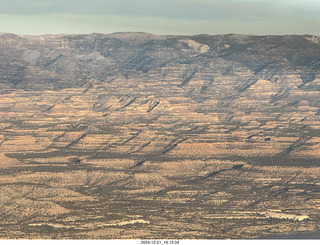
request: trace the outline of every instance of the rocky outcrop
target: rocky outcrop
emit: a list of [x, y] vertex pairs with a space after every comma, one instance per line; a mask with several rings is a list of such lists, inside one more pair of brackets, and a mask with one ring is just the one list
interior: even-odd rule
[[113, 34], [24, 36], [0, 33], [0, 187], [2, 208], [0, 238], [51, 238], [156, 239], [251, 238], [295, 231], [310, 231], [320, 225], [319, 207], [320, 113], [320, 38], [312, 36], [253, 36], [237, 35], [159, 36], [143, 33], [115, 33]]

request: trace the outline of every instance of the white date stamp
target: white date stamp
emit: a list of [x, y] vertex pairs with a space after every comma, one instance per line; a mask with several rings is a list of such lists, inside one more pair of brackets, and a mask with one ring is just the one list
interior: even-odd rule
[[139, 244], [146, 245], [179, 245], [180, 243], [180, 241], [178, 240], [141, 240], [141, 243]]

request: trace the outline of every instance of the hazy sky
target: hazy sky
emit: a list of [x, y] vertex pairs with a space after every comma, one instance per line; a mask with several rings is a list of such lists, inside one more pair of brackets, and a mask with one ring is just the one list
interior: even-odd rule
[[320, 36], [320, 0], [0, 0], [0, 32], [8, 32], [20, 34], [76, 33], [91, 33], [95, 32], [106, 33], [128, 31], [137, 31], [150, 32], [156, 34], [199, 34], [203, 33], [210, 34], [238, 33], [243, 34], [311, 34]]

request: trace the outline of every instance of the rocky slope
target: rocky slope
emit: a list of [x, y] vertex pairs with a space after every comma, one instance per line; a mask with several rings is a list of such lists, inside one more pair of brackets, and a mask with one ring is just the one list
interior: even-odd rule
[[171, 239], [253, 238], [275, 234], [318, 230], [320, 201], [319, 181], [320, 171], [320, 38], [313, 36], [247, 36], [239, 35], [159, 36], [143, 33], [116, 33], [112, 34], [25, 36], [0, 33], [0, 180], [1, 204], [0, 238], [74, 238]]

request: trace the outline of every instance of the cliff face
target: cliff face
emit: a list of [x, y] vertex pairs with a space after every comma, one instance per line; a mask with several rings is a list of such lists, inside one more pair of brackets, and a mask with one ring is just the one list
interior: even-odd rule
[[0, 33], [0, 156], [2, 204], [5, 210], [2, 214], [0, 236], [15, 238], [189, 238], [249, 238], [278, 233], [314, 230], [320, 223], [319, 209], [320, 197], [318, 181], [320, 173], [320, 38], [312, 36], [247, 36], [239, 35], [159, 36], [143, 33], [115, 33], [115, 34], [24, 36]]

